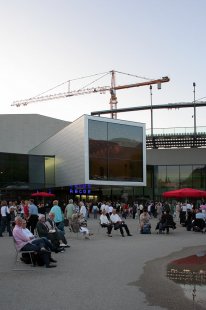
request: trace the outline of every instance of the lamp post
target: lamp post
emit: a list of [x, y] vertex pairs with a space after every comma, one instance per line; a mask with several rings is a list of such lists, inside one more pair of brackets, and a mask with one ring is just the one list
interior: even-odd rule
[[196, 105], [195, 90], [196, 84], [197, 83], [193, 82], [193, 86], [194, 100], [194, 135], [196, 135]]
[[153, 138], [153, 115], [152, 100], [152, 85], [150, 85], [150, 93], [151, 107], [151, 135]]

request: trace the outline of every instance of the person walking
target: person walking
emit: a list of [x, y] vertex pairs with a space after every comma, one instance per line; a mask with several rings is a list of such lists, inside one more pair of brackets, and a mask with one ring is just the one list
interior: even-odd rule
[[30, 199], [28, 203], [29, 209], [29, 215], [27, 221], [27, 227], [34, 235], [34, 231], [35, 231], [38, 220], [38, 209], [36, 205], [34, 204], [34, 200], [32, 199]]
[[54, 200], [53, 202], [53, 206], [49, 212], [54, 214], [54, 221], [58, 229], [64, 232], [64, 228], [63, 215], [62, 211], [59, 205], [58, 206], [59, 202], [58, 200]]

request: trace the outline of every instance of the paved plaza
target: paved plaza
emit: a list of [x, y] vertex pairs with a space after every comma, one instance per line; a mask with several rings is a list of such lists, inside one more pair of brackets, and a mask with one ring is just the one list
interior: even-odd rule
[[[155, 233], [156, 219], [152, 219], [152, 235], [140, 235], [137, 229], [138, 221], [130, 218], [126, 220], [133, 236], [122, 238], [118, 231], [112, 232], [113, 238], [106, 237], [106, 230], [101, 228], [98, 221], [91, 218], [88, 222], [88, 227], [94, 234], [90, 240], [85, 240], [80, 236], [75, 235], [66, 229], [67, 239], [72, 248], [66, 249], [65, 253], [54, 254], [53, 257], [58, 260], [58, 268], [47, 269], [43, 267], [37, 267], [33, 268], [20, 262], [15, 265], [15, 252], [12, 238], [5, 235], [0, 241], [1, 245], [0, 260], [0, 309], [34, 310], [39, 309], [44, 310], [65, 309], [74, 310], [137, 310], [180, 309], [194, 309], [192, 301], [184, 298], [183, 290], [177, 285], [165, 277], [165, 265], [172, 259], [206, 250], [206, 234], [192, 232], [188, 232], [177, 223], [177, 229], [168, 235], [159, 235]], [[205, 309], [197, 304], [195, 309]]]

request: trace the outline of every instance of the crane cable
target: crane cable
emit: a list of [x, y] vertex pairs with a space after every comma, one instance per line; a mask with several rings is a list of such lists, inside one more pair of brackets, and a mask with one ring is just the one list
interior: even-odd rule
[[94, 74], [87, 76], [71, 79], [61, 83], [49, 89], [34, 96], [28, 99], [30, 99], [35, 98], [43, 95], [61, 86], [71, 82], [72, 81], [74, 81], [82, 79], [88, 78], [102, 74], [104, 74], [103, 76], [87, 85], [80, 89], [83, 89], [89, 85], [100, 79], [109, 74], [111, 73], [109, 72], [103, 72], [105, 73], [100, 73]]

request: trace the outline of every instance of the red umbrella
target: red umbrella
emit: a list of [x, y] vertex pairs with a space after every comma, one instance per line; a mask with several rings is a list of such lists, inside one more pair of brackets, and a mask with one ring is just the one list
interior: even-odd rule
[[206, 191], [198, 190], [199, 189], [187, 188], [181, 188], [183, 189], [174, 190], [165, 192], [162, 194], [164, 198], [195, 198], [206, 197]]
[[54, 197], [55, 195], [50, 193], [44, 192], [34, 192], [36, 193], [32, 193], [31, 196], [34, 197]]
[[186, 283], [195, 284], [205, 284], [206, 282], [206, 270], [205, 272], [206, 264], [206, 255], [203, 254], [205, 253], [198, 253], [200, 254], [193, 255], [175, 260], [170, 262], [167, 266], [167, 275], [170, 279], [174, 281], [174, 282], [188, 284]]

